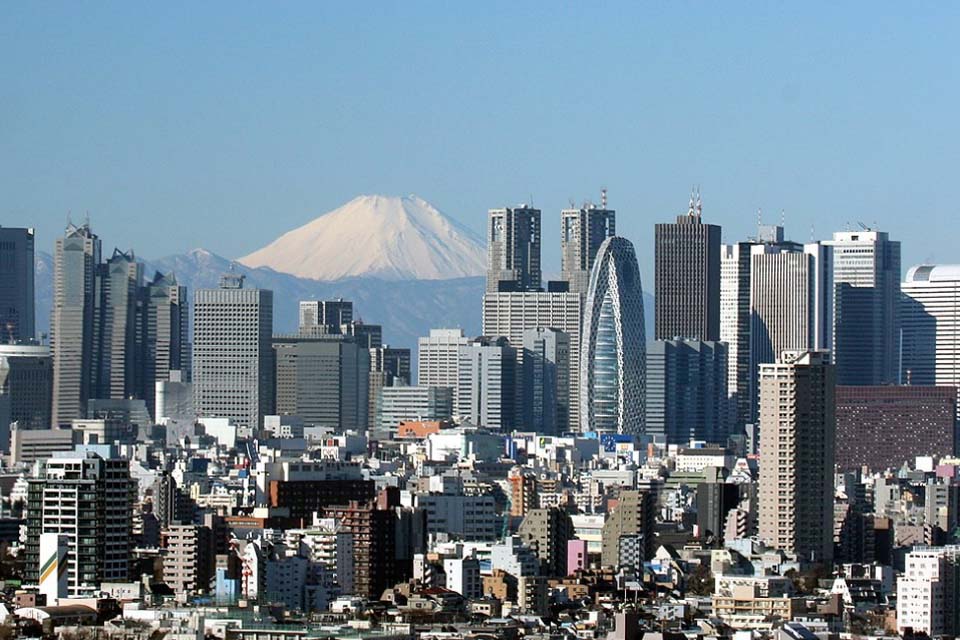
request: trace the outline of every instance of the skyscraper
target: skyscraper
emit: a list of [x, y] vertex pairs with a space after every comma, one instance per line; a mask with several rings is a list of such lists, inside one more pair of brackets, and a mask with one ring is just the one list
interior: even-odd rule
[[352, 301], [347, 301], [339, 298], [332, 300], [319, 300], [299, 301], [299, 325], [301, 333], [311, 332], [320, 327], [327, 327], [330, 333], [338, 333], [341, 325], [348, 324], [353, 321], [353, 306]]
[[902, 350], [901, 381], [906, 384], [927, 385], [945, 385], [960, 387], [960, 265], [918, 265], [909, 269], [901, 287], [903, 295], [901, 299], [900, 316], [902, 331]]
[[872, 385], [896, 383], [898, 379], [898, 353], [900, 294], [900, 242], [890, 240], [886, 232], [869, 229], [861, 231], [834, 232], [833, 239], [822, 244], [832, 248], [834, 291], [833, 309], [834, 313], [833, 356], [837, 371], [837, 383], [843, 385]]
[[[523, 345], [525, 331], [532, 328], [547, 327], [564, 332], [569, 339], [568, 379], [570, 399], [575, 402], [578, 397], [580, 376], [579, 363], [583, 294], [566, 292], [515, 292], [485, 293], [483, 300], [483, 334], [491, 336], [506, 336], [511, 344], [519, 347]], [[563, 411], [559, 416], [561, 420], [557, 425], [561, 432], [579, 430], [580, 425], [578, 412], [573, 409], [566, 418]], [[518, 378], [515, 401], [518, 406], [523, 402], [523, 386]], [[523, 367], [524, 352], [521, 348], [518, 352], [518, 369]]]
[[729, 412], [727, 404], [727, 344], [717, 342], [677, 339], [651, 342], [647, 347], [646, 360], [646, 433], [664, 436], [668, 444], [687, 444], [692, 439], [725, 444], [729, 429]]
[[536, 291], [542, 287], [541, 258], [541, 211], [524, 205], [513, 208], [491, 209], [489, 213], [487, 238], [488, 246], [487, 292], [508, 291]]
[[590, 275], [595, 259], [600, 247], [606, 238], [616, 235], [615, 211], [606, 209], [605, 202], [599, 208], [591, 204], [579, 209], [569, 209], [561, 211], [561, 267], [562, 279], [569, 283], [569, 292], [586, 294], [589, 286]]
[[580, 425], [582, 430], [591, 431], [638, 434], [644, 432], [645, 410], [645, 341], [642, 288], [639, 269], [633, 246], [628, 240], [615, 236], [605, 240], [595, 261], [584, 311], [580, 356], [580, 380], [579, 397]]
[[276, 410], [280, 415], [298, 415], [307, 425], [333, 427], [337, 429], [365, 429], [368, 425], [370, 366], [370, 350], [347, 338], [335, 336], [275, 336], [272, 341], [276, 363]]
[[195, 292], [194, 311], [193, 386], [196, 412], [201, 416], [230, 418], [236, 425], [257, 429], [262, 426], [262, 416], [273, 413], [274, 397], [274, 372], [272, 347], [273, 293], [268, 290], [243, 288], [243, 275], [225, 274], [218, 289], [201, 289]]
[[753, 242], [740, 242], [721, 246], [720, 325], [720, 341], [728, 344], [728, 362], [727, 391], [730, 402], [732, 427], [739, 431], [747, 424], [751, 422], [752, 410], [750, 391], [751, 368], [749, 344], [750, 340], [750, 252]]
[[132, 489], [128, 461], [119, 459], [105, 459], [93, 452], [81, 453], [56, 454], [37, 468], [35, 477], [29, 479], [27, 511], [27, 541], [25, 547], [25, 569], [27, 578], [36, 585], [40, 577], [40, 535], [50, 533], [66, 536], [69, 550], [67, 557], [68, 592], [71, 597], [92, 597], [103, 582], [127, 582], [130, 577], [132, 510]]
[[100, 262], [101, 242], [87, 224], [80, 226], [69, 223], [63, 236], [56, 241], [54, 271], [54, 293], [51, 316], [50, 339], [54, 370], [52, 422], [56, 425], [69, 425], [73, 419], [83, 417], [86, 403], [92, 389], [94, 322], [97, 266]]
[[138, 352], [144, 338], [138, 329], [140, 295], [143, 277], [143, 264], [137, 261], [132, 251], [125, 252], [115, 249], [112, 256], [97, 268], [98, 273], [95, 299], [93, 352], [94, 370], [92, 397], [102, 399], [122, 399], [142, 396], [143, 391], [141, 363], [142, 358]]
[[779, 225], [769, 225], [759, 224], [756, 237], [743, 242], [721, 246], [720, 319], [720, 340], [728, 344], [728, 372], [727, 391], [730, 399], [731, 427], [738, 433], [742, 431], [744, 426], [755, 419], [756, 403], [756, 371], [752, 366], [750, 345], [751, 337], [751, 251], [756, 245], [770, 246], [773, 253], [777, 250], [795, 252], [804, 250], [801, 244], [784, 240], [784, 228]]
[[515, 391], [516, 387], [517, 350], [503, 337], [492, 338], [480, 337], [459, 348], [459, 377], [456, 395], [456, 409], [459, 416], [475, 424], [494, 430], [508, 431], [516, 425]]
[[757, 406], [757, 378], [760, 364], [775, 362], [778, 354], [786, 350], [819, 350], [828, 348], [832, 326], [829, 248], [815, 242], [802, 247], [783, 244], [756, 244], [751, 249], [750, 304], [750, 377], [748, 387], [754, 413]]
[[142, 333], [143, 337], [142, 366], [143, 389], [141, 397], [146, 400], [152, 416], [157, 419], [154, 406], [156, 383], [170, 381], [170, 371], [179, 371], [181, 380], [188, 381], [190, 368], [190, 352], [188, 340], [189, 320], [187, 292], [185, 287], [179, 284], [173, 274], [165, 275], [157, 272], [152, 280], [144, 287], [142, 313]]
[[570, 397], [569, 389], [570, 359], [569, 337], [564, 331], [542, 327], [536, 327], [523, 331], [522, 385], [521, 426], [525, 429], [548, 435], [558, 435], [565, 432], [569, 427]]
[[454, 402], [456, 406], [456, 388], [458, 384], [459, 372], [459, 348], [469, 342], [462, 329], [431, 329], [429, 336], [418, 338], [418, 374], [417, 385], [422, 386], [447, 387], [454, 389]]
[[34, 230], [22, 228], [7, 228], [0, 226], [0, 344], [35, 339], [34, 244]]
[[776, 364], [761, 364], [760, 369], [760, 408], [759, 421], [761, 458], [759, 484], [759, 537], [774, 547], [796, 555], [803, 563], [830, 563], [833, 555], [834, 462], [836, 430], [835, 411], [835, 373], [826, 351], [783, 352]]
[[48, 346], [42, 345], [22, 344], [12, 345], [0, 344], [0, 450], [7, 451], [10, 442], [9, 429], [11, 422], [17, 422], [20, 429], [48, 429], [51, 424], [52, 372], [52, 363]]
[[384, 388], [396, 385], [409, 385], [411, 381], [411, 357], [410, 350], [405, 348], [392, 348], [387, 345], [369, 349], [369, 398], [368, 419], [371, 427], [378, 427], [380, 423], [381, 392]]
[[719, 340], [720, 326], [720, 251], [721, 229], [718, 225], [702, 224], [700, 199], [698, 194], [695, 202], [692, 196], [687, 214], [678, 216], [675, 223], [662, 223], [655, 226], [655, 339], [671, 339], [679, 337], [714, 341]]

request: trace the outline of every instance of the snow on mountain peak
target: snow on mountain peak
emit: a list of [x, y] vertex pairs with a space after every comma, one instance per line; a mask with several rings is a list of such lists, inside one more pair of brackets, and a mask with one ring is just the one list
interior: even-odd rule
[[415, 195], [403, 196], [362, 195], [298, 228], [288, 232], [264, 247], [237, 260], [248, 267], [268, 267], [276, 271], [311, 279], [328, 281], [351, 277], [370, 276], [388, 280], [434, 280], [483, 275], [485, 268], [486, 256], [482, 241], [475, 233], [446, 216], [425, 200]]

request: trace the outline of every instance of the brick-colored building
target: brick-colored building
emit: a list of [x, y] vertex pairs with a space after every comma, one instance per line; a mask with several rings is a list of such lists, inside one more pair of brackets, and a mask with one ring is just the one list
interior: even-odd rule
[[907, 461], [912, 462], [917, 455], [952, 455], [955, 448], [955, 430], [957, 391], [954, 387], [940, 386], [837, 386], [836, 391], [836, 462], [841, 472], [866, 466], [873, 471], [882, 471], [888, 468], [899, 468]]

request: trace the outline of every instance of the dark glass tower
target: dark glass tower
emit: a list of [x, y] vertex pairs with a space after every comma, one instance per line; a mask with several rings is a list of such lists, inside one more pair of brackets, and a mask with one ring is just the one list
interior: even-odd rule
[[678, 216], [676, 223], [658, 223], [655, 228], [655, 340], [681, 338], [711, 341], [719, 341], [720, 327], [720, 258], [721, 226], [702, 223], [700, 199], [698, 194], [695, 200], [692, 196], [687, 214]]
[[516, 208], [491, 209], [489, 213], [488, 228], [488, 255], [487, 292], [510, 291], [538, 291], [542, 288], [541, 255], [541, 211], [524, 205]]
[[34, 259], [34, 229], [0, 227], [0, 343], [14, 343], [35, 338]]

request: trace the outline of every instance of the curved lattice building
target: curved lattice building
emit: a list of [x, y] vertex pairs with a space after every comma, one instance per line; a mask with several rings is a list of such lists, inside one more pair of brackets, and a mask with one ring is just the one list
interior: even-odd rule
[[645, 408], [645, 330], [641, 278], [633, 244], [624, 238], [615, 236], [605, 240], [599, 250], [591, 274], [584, 314], [580, 358], [580, 406], [581, 428], [587, 432], [638, 434], [644, 432]]

